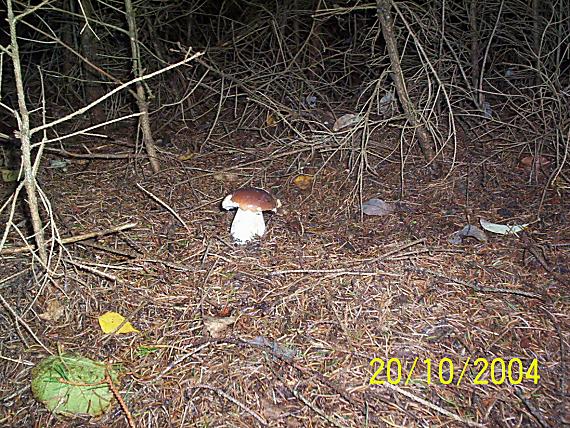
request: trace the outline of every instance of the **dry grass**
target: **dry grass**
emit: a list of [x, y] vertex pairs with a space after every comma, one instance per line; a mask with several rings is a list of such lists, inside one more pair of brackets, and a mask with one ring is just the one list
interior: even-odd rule
[[[450, 234], [480, 217], [500, 222], [529, 220], [535, 215], [544, 183], [529, 184], [525, 172], [507, 167], [517, 161], [504, 159], [478, 164], [484, 158], [462, 161], [446, 180], [430, 181], [421, 168], [410, 164], [402, 211], [385, 217], [366, 217], [361, 221], [351, 196], [353, 180], [347, 176], [346, 164], [336, 157], [320, 170], [312, 190], [300, 191], [291, 181], [301, 169], [294, 153], [263, 164], [241, 165], [284, 150], [244, 135], [180, 163], [174, 154], [185, 151], [186, 140], [163, 152], [169, 166], [158, 176], [142, 175], [139, 166], [100, 161], [84, 165], [74, 163], [66, 174], [51, 169], [44, 172], [44, 185], [54, 204], [63, 236], [73, 235], [134, 221], [136, 228], [87, 243], [70, 244], [57, 272], [39, 291], [23, 256], [4, 256], [1, 277], [23, 270], [23, 274], [1, 285], [1, 295], [49, 349], [72, 351], [97, 359], [121, 363], [126, 369], [120, 392], [137, 426], [249, 427], [254, 426], [312, 427], [413, 426], [559, 426], [567, 422], [568, 271], [569, 255], [568, 203], [549, 189], [543, 210], [543, 222], [534, 226], [528, 238], [491, 236], [487, 244], [468, 241], [457, 247], [446, 242]], [[119, 405], [99, 420], [59, 420], [33, 400], [29, 387], [31, 366], [47, 354], [10, 315], [3, 313], [0, 341], [2, 381], [1, 426], [38, 427], [80, 426], [124, 427], [128, 421]], [[229, 239], [230, 214], [220, 211], [219, 204], [224, 195], [246, 183], [271, 189], [284, 201], [284, 210], [268, 218], [268, 232], [260, 243], [237, 247]], [[525, 367], [537, 358], [540, 377], [537, 385], [526, 379], [519, 385], [473, 385], [477, 371], [472, 364], [459, 386], [439, 384], [437, 362], [447, 357], [455, 364], [455, 381], [465, 361], [481, 358], [521, 359]], [[400, 192], [397, 165], [384, 164], [364, 183], [363, 196], [395, 200]], [[369, 365], [373, 357], [401, 359], [404, 379], [397, 385], [368, 385], [375, 369]], [[126, 315], [141, 334], [104, 336], [98, 328], [97, 317], [109, 309]], [[204, 327], [204, 318], [231, 315], [239, 319], [218, 338], [210, 337]], [[191, 230], [187, 231], [171, 214], [137, 188], [136, 182], [174, 208]], [[53, 299], [64, 305], [64, 315], [55, 322], [39, 319]], [[117, 277], [112, 282], [69, 263], [69, 258]], [[302, 166], [303, 172], [315, 172], [324, 164], [318, 156]], [[427, 385], [425, 358], [433, 360], [432, 385]], [[418, 358], [412, 381], [406, 386], [404, 380]], [[223, 175], [228, 164], [235, 164], [234, 175]], [[530, 251], [543, 256], [549, 273]], [[508, 208], [511, 219], [502, 218], [500, 208]]]

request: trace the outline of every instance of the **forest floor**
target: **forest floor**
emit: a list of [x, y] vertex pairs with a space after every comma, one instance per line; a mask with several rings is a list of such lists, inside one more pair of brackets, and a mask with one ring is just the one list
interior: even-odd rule
[[[49, 167], [42, 172], [43, 187], [50, 200], [61, 237], [74, 236], [134, 222], [137, 226], [94, 239], [67, 244], [63, 253], [54, 247], [52, 281], [33, 281], [29, 256], [2, 255], [0, 278], [15, 277], [0, 284], [0, 295], [51, 352], [73, 352], [100, 361], [120, 364], [124, 369], [119, 390], [133, 422], [140, 427], [291, 427], [560, 426], [568, 423], [568, 347], [570, 332], [570, 196], [546, 186], [550, 170], [534, 172], [520, 163], [521, 156], [485, 148], [462, 150], [451, 174], [434, 180], [418, 156], [405, 164], [403, 193], [398, 161], [380, 161], [362, 176], [361, 199], [378, 198], [395, 204], [395, 212], [381, 216], [361, 216], [354, 174], [347, 169], [346, 159], [316, 150], [274, 147], [250, 133], [236, 132], [228, 141], [212, 141], [199, 152], [181, 133], [160, 148], [163, 171], [154, 175], [141, 160], [72, 160], [66, 171]], [[19, 427], [128, 427], [125, 411], [117, 404], [102, 417], [71, 419], [53, 416], [31, 396], [31, 368], [48, 354], [7, 311], [0, 315], [0, 425]], [[241, 246], [232, 242], [229, 231], [233, 213], [220, 210], [220, 200], [237, 188], [251, 184], [274, 193], [284, 205], [277, 213], [266, 215], [267, 232], [260, 241]], [[457, 244], [449, 243], [453, 233], [482, 218], [497, 224], [533, 223], [540, 211], [540, 220], [519, 235], [486, 234], [487, 241], [468, 238]], [[120, 313], [129, 320], [139, 333], [103, 335], [98, 317], [109, 310]], [[185, 227], [148, 192], [163, 201], [185, 221]], [[311, 186], [303, 190], [294, 179], [303, 173]], [[102, 145], [98, 152], [113, 152], [114, 147]]]

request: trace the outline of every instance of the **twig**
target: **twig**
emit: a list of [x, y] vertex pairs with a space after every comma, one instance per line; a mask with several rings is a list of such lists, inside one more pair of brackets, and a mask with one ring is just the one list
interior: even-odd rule
[[4, 284], [9, 282], [18, 277], [28, 272], [28, 270], [27, 269], [23, 269], [18, 271], [13, 274], [12, 274], [7, 277], [0, 279], [0, 289], [8, 287], [12, 286], [10, 284], [4, 285]]
[[151, 263], [162, 264], [165, 266], [175, 269], [187, 272], [193, 272], [197, 269], [193, 268], [180, 264], [164, 260], [150, 259], [141, 259], [140, 262], [146, 262]]
[[76, 153], [70, 152], [64, 149], [46, 148], [46, 151], [52, 153], [57, 153], [63, 156], [72, 158], [85, 159], [93, 159], [114, 160], [131, 159], [146, 158], [147, 155], [135, 153], [83, 153]]
[[384, 254], [383, 254], [374, 260], [379, 261], [380, 261], [385, 259], [392, 255], [393, 255], [402, 251], [403, 250], [413, 246], [425, 243], [425, 238], [423, 238], [407, 243], [406, 243]]
[[436, 405], [403, 389], [395, 385], [386, 382], [382, 385], [396, 392], [429, 408], [468, 426], [473, 427], [481, 428], [485, 428], [485, 425], [463, 418], [456, 414], [448, 411], [439, 406]]
[[126, 257], [133, 259], [137, 258], [139, 256], [133, 251], [125, 251], [110, 247], [102, 245], [89, 242], [86, 242], [82, 244], [82, 245], [95, 249]]
[[413, 272], [423, 274], [427, 274], [442, 278], [460, 285], [462, 285], [470, 288], [477, 292], [488, 293], [500, 293], [520, 295], [520, 296], [539, 299], [540, 300], [544, 300], [543, 296], [539, 295], [539, 294], [518, 290], [499, 288], [481, 287], [475, 284], [468, 283], [468, 282], [453, 278], [451, 278], [443, 274], [428, 269], [418, 268], [409, 266], [404, 269], [409, 272]]
[[235, 404], [255, 418], [258, 422], [264, 426], [267, 426], [268, 424], [267, 420], [257, 413], [235, 398], [226, 393], [220, 389], [207, 384], [196, 384], [194, 385], [189, 385], [189, 388], [196, 389], [206, 389], [214, 392], [220, 396]]
[[281, 353], [275, 351], [272, 347], [265, 344], [257, 344], [239, 339], [223, 338], [216, 338], [204, 337], [195, 342], [194, 346], [199, 347], [210, 344], [230, 344], [242, 347], [248, 347], [261, 349], [269, 353], [278, 360], [294, 368], [305, 375], [313, 377], [317, 379], [323, 384], [330, 388], [349, 404], [350, 404], [361, 411], [361, 405], [355, 401], [345, 389], [323, 375], [322, 373], [315, 369], [303, 367], [297, 364], [292, 360]]
[[336, 427], [341, 428], [346, 428], [346, 425], [341, 424], [337, 419], [339, 418], [334, 418], [326, 414], [323, 410], [316, 406], [312, 403], [306, 398], [295, 388], [291, 388], [290, 390], [293, 395], [308, 407], [328, 422]]
[[344, 269], [294, 269], [290, 270], [279, 270], [270, 272], [271, 277], [272, 276], [288, 274], [336, 274], [340, 275], [369, 276], [384, 276], [399, 277], [400, 275], [394, 273], [381, 271], [355, 271]]
[[100, 231], [92, 232], [61, 239], [61, 243], [65, 245], [65, 244], [74, 243], [80, 241], [115, 233], [135, 227], [138, 223], [129, 223], [122, 225]]
[[173, 209], [167, 204], [155, 195], [149, 191], [145, 189], [138, 183], [136, 183], [136, 186], [142, 191], [149, 196], [156, 202], [161, 205], [169, 211], [186, 229], [190, 234], [192, 232], [182, 218], [178, 215], [174, 209]]
[[[114, 233], [120, 232], [135, 227], [138, 223], [128, 223], [123, 225], [117, 226], [107, 229], [100, 231], [90, 232], [65, 238], [59, 240], [60, 245], [64, 245], [81, 241], [103, 236]], [[30, 250], [30, 245], [24, 247], [20, 247], [6, 248], [0, 251], [0, 255], [19, 254]], [[45, 243], [47, 245], [51, 243], [51, 239]], [[32, 249], [36, 247], [33, 245]]]
[[51, 355], [53, 354], [41, 341], [34, 332], [24, 320], [18, 315], [0, 293], [0, 302], [10, 313], [14, 319], [17, 324], [21, 324], [24, 328], [32, 337], [36, 342], [38, 344], [47, 352]]
[[521, 388], [515, 385], [514, 389], [515, 395], [522, 401], [529, 411], [531, 415], [535, 418], [542, 428], [549, 428], [550, 426], [544, 418], [541, 412], [531, 401], [526, 398], [522, 392]]
[[183, 60], [146, 75], [133, 79], [115, 88], [96, 100], [84, 107], [73, 112], [66, 116], [30, 130], [30, 135], [45, 129], [51, 128], [54, 126], [69, 120], [76, 116], [84, 113], [111, 96], [134, 83], [149, 79], [193, 60], [204, 54], [202, 52], [198, 52]]
[[123, 399], [120, 393], [116, 388], [111, 377], [106, 369], [106, 373], [104, 381], [108, 386], [113, 393], [124, 413], [127, 419], [130, 428], [135, 428], [136, 426], [132, 415], [126, 404]]
[[537, 250], [537, 246], [533, 244], [531, 240], [527, 234], [524, 232], [521, 236], [521, 240], [524, 246], [525, 250], [527, 250], [552, 277], [561, 284], [566, 286], [570, 285], [562, 275], [555, 271], [550, 267], [545, 259], [541, 253]]
[[79, 268], [87, 271], [94, 274], [102, 277], [113, 282], [117, 282], [117, 277], [111, 274], [106, 273], [99, 270], [74, 261], [72, 259], [68, 259], [67, 262]]
[[[33, 144], [32, 147], [33, 148], [38, 144], [45, 144], [64, 140], [73, 137], [77, 135], [89, 135], [88, 132], [98, 128], [102, 127], [131, 118], [141, 116], [142, 113], [138, 112], [116, 118], [100, 123], [98, 123], [89, 127], [79, 130], [75, 132], [58, 137], [43, 140], [39, 143]], [[142, 155], [131, 155], [134, 157]]]

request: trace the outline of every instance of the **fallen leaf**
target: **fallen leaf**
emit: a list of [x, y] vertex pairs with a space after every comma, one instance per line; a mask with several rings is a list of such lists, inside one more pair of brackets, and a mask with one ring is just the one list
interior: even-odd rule
[[64, 172], [67, 172], [67, 169], [70, 163], [71, 162], [65, 159], [51, 159], [49, 163], [49, 168], [56, 169], [60, 169]]
[[13, 182], [17, 181], [19, 173], [19, 170], [10, 169], [6, 169], [2, 168], [1, 171], [2, 177], [2, 181], [7, 182]]
[[231, 312], [231, 308], [228, 306], [226, 306], [220, 310], [218, 314], [218, 317], [226, 317], [230, 316]]
[[376, 198], [372, 198], [362, 204], [362, 212], [367, 215], [374, 216], [381, 216], [386, 215], [392, 213], [396, 210], [396, 206], [392, 203], [388, 203], [382, 200]]
[[262, 398], [261, 401], [261, 407], [264, 415], [266, 419], [271, 420], [277, 420], [283, 417], [287, 413], [287, 409], [282, 406], [277, 405], [273, 403], [270, 399]]
[[239, 175], [235, 173], [229, 172], [218, 172], [213, 175], [213, 178], [218, 181], [225, 182], [230, 182], [228, 183], [237, 182], [239, 179]]
[[32, 369], [31, 389], [34, 397], [52, 412], [69, 416], [81, 414], [88, 414], [96, 417], [102, 415], [112, 407], [115, 402], [115, 396], [113, 391], [120, 390], [120, 369], [79, 355], [65, 354], [50, 356], [44, 359]]
[[522, 231], [530, 225], [528, 224], [514, 225], [512, 226], [492, 223], [487, 221], [483, 219], [480, 219], [480, 223], [483, 228], [484, 229], [490, 232], [503, 235], [514, 234]]
[[313, 108], [315, 108], [317, 104], [317, 97], [314, 95], [307, 95], [303, 103], [306, 107]]
[[45, 312], [39, 315], [40, 319], [48, 321], [56, 321], [64, 315], [65, 311], [65, 308], [58, 300], [54, 299], [49, 301], [48, 301]]
[[204, 316], [203, 321], [205, 329], [209, 333], [211, 337], [215, 338], [219, 338], [224, 337], [224, 333], [227, 328], [232, 325], [237, 321], [237, 317], [233, 316], [220, 318], [221, 317], [216, 317]]
[[[99, 324], [102, 330], [106, 335], [113, 332], [117, 334], [122, 334], [134, 332], [139, 332], [139, 330], [135, 329], [130, 322], [126, 321], [124, 317], [118, 313], [114, 312], [107, 312], [98, 318]], [[117, 331], [117, 329], [122, 323], [122, 326]]]
[[161, 348], [154, 346], [142, 345], [138, 347], [136, 351], [139, 356], [144, 357], [149, 355], [159, 350]]
[[471, 237], [476, 239], [480, 242], [487, 242], [487, 237], [484, 232], [476, 226], [472, 225], [465, 225], [461, 230], [454, 232], [448, 240], [448, 242], [454, 245], [461, 244], [464, 238]]
[[538, 155], [540, 156], [534, 157], [536, 156], [527, 156], [522, 158], [519, 162], [519, 166], [528, 169], [532, 168], [534, 165], [534, 168], [539, 168], [544, 167], [550, 164], [549, 160], [543, 156]]
[[266, 347], [272, 350], [272, 352], [286, 359], [293, 359], [297, 355], [298, 351], [294, 348], [289, 347], [282, 345], [275, 341], [273, 341], [262, 336], [258, 336], [253, 339], [246, 341], [253, 345]]
[[395, 101], [394, 93], [393, 91], [389, 91], [385, 93], [385, 94], [380, 100], [378, 104], [380, 111], [384, 114], [388, 113], [390, 107]]
[[334, 124], [333, 127], [333, 131], [336, 132], [342, 129], [352, 125], [355, 124], [361, 120], [361, 116], [357, 114], [345, 114], [337, 119]]
[[306, 190], [310, 188], [311, 187], [314, 180], [314, 176], [301, 174], [301, 175], [296, 176], [293, 181], [293, 182], [298, 188], [302, 190]]
[[530, 348], [532, 344], [532, 340], [527, 336], [525, 336], [521, 338], [520, 343], [521, 348], [519, 349], [528, 349]]
[[274, 115], [273, 114], [269, 114], [266, 119], [266, 126], [268, 127], [272, 127], [276, 126], [277, 122]]
[[181, 161], [187, 161], [192, 159], [195, 155], [195, 153], [191, 151], [189, 151], [185, 153], [178, 156], [178, 159]]

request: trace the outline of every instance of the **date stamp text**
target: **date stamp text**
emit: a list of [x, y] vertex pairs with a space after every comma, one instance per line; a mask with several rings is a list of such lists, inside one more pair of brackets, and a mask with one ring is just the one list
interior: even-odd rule
[[413, 382], [424, 382], [430, 385], [434, 383], [459, 386], [463, 382], [471, 382], [475, 385], [500, 385], [505, 383], [516, 385], [526, 382], [533, 382], [536, 386], [540, 378], [537, 358], [526, 362], [518, 358], [513, 358], [506, 360], [502, 358], [495, 358], [490, 361], [486, 358], [479, 358], [473, 359], [469, 356], [465, 361], [455, 364], [451, 358], [443, 358], [436, 360], [430, 358], [422, 359], [416, 357], [411, 364], [410, 368], [406, 369], [406, 362], [399, 358], [391, 358], [387, 359], [373, 358], [370, 362], [370, 366], [374, 367], [375, 371], [369, 381], [369, 385], [380, 385], [387, 382], [393, 385], [401, 384], [408, 385]]

